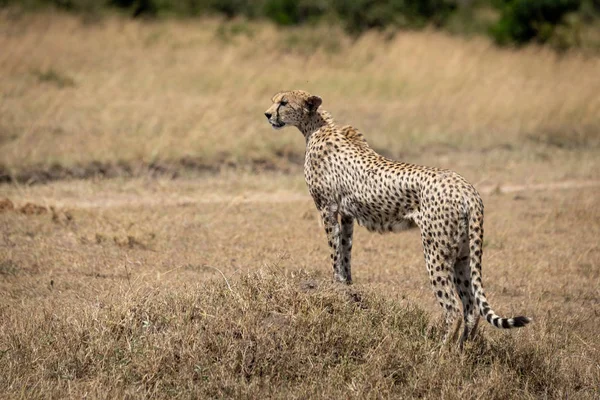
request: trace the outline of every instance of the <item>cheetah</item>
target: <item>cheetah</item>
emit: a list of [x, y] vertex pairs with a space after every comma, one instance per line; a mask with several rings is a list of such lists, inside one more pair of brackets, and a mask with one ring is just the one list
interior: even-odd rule
[[[293, 126], [299, 129], [306, 141], [304, 173], [308, 189], [321, 216], [330, 248], [334, 281], [351, 284], [351, 256], [354, 222], [376, 232], [395, 232], [415, 226], [420, 229], [425, 261], [433, 291], [444, 313], [443, 343], [447, 341], [452, 327], [457, 322], [453, 337], [457, 334], [462, 322], [464, 326], [460, 340], [460, 347], [474, 335], [480, 315], [496, 328], [507, 329], [525, 326], [531, 319], [523, 316], [508, 318], [500, 317], [494, 312], [485, 296], [482, 284], [481, 267], [483, 240], [483, 203], [476, 189], [461, 176], [453, 171], [390, 160], [376, 153], [358, 130], [350, 126], [338, 127], [328, 112], [320, 108], [323, 99], [301, 90], [279, 92], [272, 97], [272, 104], [264, 114], [274, 129]], [[456, 320], [460, 312], [457, 304], [456, 293], [462, 304], [462, 320]]]

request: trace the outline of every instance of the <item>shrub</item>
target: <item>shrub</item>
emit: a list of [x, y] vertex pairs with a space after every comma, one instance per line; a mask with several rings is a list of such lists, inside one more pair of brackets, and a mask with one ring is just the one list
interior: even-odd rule
[[474, 33], [487, 31], [498, 44], [523, 44], [533, 40], [542, 43], [548, 43], [560, 49], [581, 45], [580, 32], [585, 25], [593, 27], [600, 18], [600, 0], [296, 0], [255, 0], [251, 1], [235, 0], [0, 0], [0, 6], [15, 5], [28, 9], [50, 6], [74, 12], [82, 12], [88, 15], [96, 15], [104, 8], [122, 9], [134, 17], [143, 16], [154, 17], [166, 15], [184, 16], [219, 15], [227, 18], [242, 17], [249, 19], [264, 18], [282, 26], [297, 25], [320, 19], [339, 21], [347, 32], [356, 36], [370, 29], [417, 29], [429, 25], [441, 27], [455, 33]]
[[555, 31], [556, 27], [564, 23], [564, 18], [568, 13], [573, 12], [579, 9], [581, 5], [581, 0], [507, 0], [502, 6], [502, 16], [496, 25], [492, 28], [491, 33], [496, 42], [500, 44], [516, 43], [521, 44], [534, 40], [543, 43], [548, 42], [552, 37]]
[[264, 13], [266, 17], [278, 24], [285, 25], [297, 24], [322, 16], [330, 10], [326, 3], [312, 0], [299, 1], [291, 0], [267, 0], [264, 5]]
[[439, 26], [445, 22], [450, 14], [455, 8], [455, 4], [440, 0], [426, 0], [422, 1], [414, 0], [333, 0], [335, 11], [345, 22], [345, 27], [350, 33], [359, 34], [368, 29], [375, 28], [383, 28], [390, 26], [410, 28], [421, 27], [429, 22]]

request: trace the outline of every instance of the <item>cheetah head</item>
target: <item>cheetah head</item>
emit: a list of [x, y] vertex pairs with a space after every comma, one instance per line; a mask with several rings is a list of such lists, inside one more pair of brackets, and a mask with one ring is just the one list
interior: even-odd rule
[[272, 100], [273, 104], [264, 114], [274, 129], [280, 129], [288, 125], [299, 127], [306, 122], [307, 118], [316, 111], [323, 101], [319, 96], [315, 96], [301, 90], [288, 91], [280, 92], [273, 96]]

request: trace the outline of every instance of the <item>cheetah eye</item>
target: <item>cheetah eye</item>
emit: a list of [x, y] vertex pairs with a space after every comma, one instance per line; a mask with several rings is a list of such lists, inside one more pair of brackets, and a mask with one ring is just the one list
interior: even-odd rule
[[289, 103], [285, 100], [281, 100], [280, 102], [280, 106], [285, 106]]

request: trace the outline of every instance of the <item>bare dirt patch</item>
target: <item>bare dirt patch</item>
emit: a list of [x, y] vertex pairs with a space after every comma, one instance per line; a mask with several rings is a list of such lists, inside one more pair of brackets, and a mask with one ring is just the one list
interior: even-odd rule
[[4, 199], [0, 199], [0, 212], [3, 212], [10, 211], [14, 210], [14, 205], [10, 199], [6, 198], [2, 198]]

